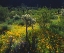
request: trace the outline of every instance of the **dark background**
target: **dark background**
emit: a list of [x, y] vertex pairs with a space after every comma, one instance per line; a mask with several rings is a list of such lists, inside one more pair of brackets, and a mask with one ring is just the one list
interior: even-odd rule
[[62, 0], [0, 0], [0, 5], [5, 6], [15, 6], [13, 7], [20, 6], [22, 3], [28, 6], [35, 7], [38, 5], [40, 7], [47, 6], [48, 7], [52, 6], [50, 7], [56, 7], [54, 8], [59, 7], [61, 7], [63, 5], [64, 1]]

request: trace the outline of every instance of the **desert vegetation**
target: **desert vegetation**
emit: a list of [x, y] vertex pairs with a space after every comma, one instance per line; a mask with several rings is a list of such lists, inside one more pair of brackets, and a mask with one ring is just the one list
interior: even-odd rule
[[50, 8], [44, 7], [40, 8], [24, 7], [16, 7], [18, 8], [11, 7], [13, 8], [4, 7], [0, 6], [0, 53], [63, 53], [64, 51], [64, 9], [57, 8], [57, 9]]

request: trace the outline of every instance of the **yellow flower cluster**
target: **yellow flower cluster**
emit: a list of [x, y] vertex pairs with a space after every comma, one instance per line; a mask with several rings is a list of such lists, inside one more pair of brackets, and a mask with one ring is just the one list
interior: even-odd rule
[[[25, 40], [21, 40], [25, 37], [26, 33], [26, 26], [15, 25], [11, 25], [11, 29], [9, 31], [5, 32], [5, 35], [2, 34], [0, 40], [1, 40], [0, 43], [1, 41], [3, 45], [1, 47], [0, 52], [1, 52], [5, 51], [8, 47], [10, 43], [10, 39], [12, 39], [12, 42], [15, 44], [17, 44], [21, 42], [22, 41], [23, 42]], [[32, 29], [32, 27], [28, 27], [28, 31], [31, 31]], [[36, 30], [37, 30], [37, 26], [36, 28], [37, 24], [36, 24], [34, 28]]]
[[16, 25], [12, 25], [12, 27], [10, 31], [6, 31], [8, 32], [5, 34], [15, 36], [17, 37], [21, 37], [19, 36], [23, 33], [25, 33], [25, 27], [18, 26]]
[[[2, 42], [3, 46], [2, 44], [0, 52], [4, 51], [6, 49], [4, 48], [8, 48], [7, 47], [10, 43], [10, 38], [12, 38], [12, 42], [14, 42], [16, 44], [24, 40], [21, 39], [24, 38], [26, 34], [26, 27], [24, 26], [15, 25], [11, 25], [11, 30], [10, 30], [6, 32], [5, 31], [5, 35], [2, 35], [0, 39], [1, 41], [0, 42]], [[31, 27], [28, 27], [28, 30], [31, 30]]]
[[[5, 48], [8, 48], [8, 46], [10, 43], [10, 38], [12, 38], [12, 42], [16, 44], [20, 43], [20, 42], [25, 40], [21, 40], [25, 37], [26, 33], [26, 26], [13, 25], [11, 25], [11, 30], [10, 30], [4, 33], [6, 34], [1, 36], [3, 37], [0, 38], [0, 39], [3, 43], [1, 44], [3, 44], [0, 51], [1, 52], [5, 51]], [[34, 30], [37, 31], [39, 29], [37, 25], [39, 24], [35, 24], [34, 26]], [[28, 30], [31, 31], [32, 29], [32, 27], [28, 27]]]

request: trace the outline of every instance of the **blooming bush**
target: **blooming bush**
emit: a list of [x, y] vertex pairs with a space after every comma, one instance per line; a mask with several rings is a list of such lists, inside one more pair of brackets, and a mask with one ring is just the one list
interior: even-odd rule
[[[25, 30], [26, 28], [23, 26], [24, 27], [16, 25], [12, 25], [11, 28], [11, 30], [7, 31], [5, 35], [4, 34], [0, 36], [0, 44], [2, 44], [0, 52], [1, 52], [5, 51], [8, 47], [8, 44], [10, 44], [10, 38], [11, 36], [13, 40], [11, 41], [15, 44], [12, 44], [13, 47], [16, 47], [14, 46], [23, 41], [25, 41], [25, 37], [26, 31]], [[27, 29], [29, 30], [32, 28], [30, 27]], [[5, 50], [5, 48], [6, 48], [6, 49]]]

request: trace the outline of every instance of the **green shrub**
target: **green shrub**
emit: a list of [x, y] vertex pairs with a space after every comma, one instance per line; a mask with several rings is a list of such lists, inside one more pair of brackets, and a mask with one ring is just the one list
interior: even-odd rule
[[5, 34], [5, 31], [9, 30], [8, 25], [4, 23], [2, 24], [0, 24], [0, 34]]
[[0, 49], [3, 44], [2, 40], [1, 42], [0, 40]]
[[20, 16], [16, 14], [17, 15], [13, 16], [14, 18], [12, 19], [16, 20], [19, 20], [21, 17]]
[[25, 24], [23, 20], [18, 20], [14, 21], [14, 24], [23, 25]]
[[1, 7], [0, 5], [0, 21], [5, 21], [8, 16], [8, 12], [9, 12], [7, 7]]
[[9, 19], [7, 20], [6, 21], [7, 24], [12, 24], [14, 20], [15, 19]]
[[15, 11], [11, 11], [9, 14], [10, 19], [13, 19], [13, 16], [17, 13]]

